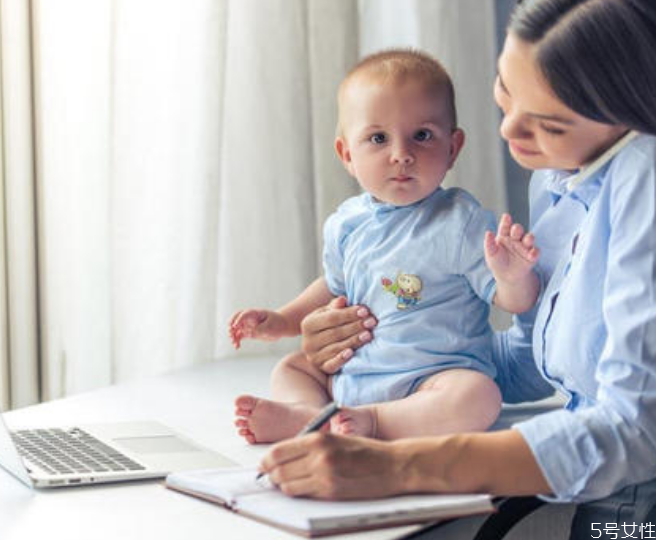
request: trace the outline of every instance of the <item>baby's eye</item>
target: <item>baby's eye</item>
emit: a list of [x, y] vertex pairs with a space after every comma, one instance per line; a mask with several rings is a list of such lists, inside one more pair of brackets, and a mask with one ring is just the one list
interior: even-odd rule
[[376, 144], [382, 144], [387, 141], [386, 140], [386, 136], [382, 133], [376, 133], [371, 136], [369, 140], [373, 143]]
[[414, 138], [416, 141], [423, 142], [427, 141], [433, 138], [433, 135], [431, 131], [426, 129], [422, 129], [420, 130], [419, 130], [415, 133]]

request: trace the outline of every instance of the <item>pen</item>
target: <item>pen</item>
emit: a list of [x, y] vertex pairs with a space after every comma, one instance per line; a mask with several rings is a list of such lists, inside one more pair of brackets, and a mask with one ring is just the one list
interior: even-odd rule
[[[299, 431], [296, 437], [300, 437], [307, 434], [317, 431], [339, 411], [339, 405], [335, 402], [331, 402], [326, 406], [307, 424]], [[260, 480], [266, 473], [260, 471], [256, 477], [256, 481]]]

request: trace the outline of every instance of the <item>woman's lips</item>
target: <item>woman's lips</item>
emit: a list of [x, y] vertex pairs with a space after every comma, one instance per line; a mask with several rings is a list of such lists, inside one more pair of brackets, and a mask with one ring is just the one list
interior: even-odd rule
[[538, 155], [540, 152], [530, 150], [526, 149], [519, 145], [511, 141], [511, 142], [508, 143], [512, 150], [519, 154], [523, 155], [530, 156]]

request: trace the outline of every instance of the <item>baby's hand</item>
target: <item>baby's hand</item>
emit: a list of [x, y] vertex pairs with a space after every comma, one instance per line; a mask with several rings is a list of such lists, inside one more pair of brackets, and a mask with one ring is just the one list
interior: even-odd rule
[[235, 348], [239, 349], [242, 339], [248, 338], [272, 341], [276, 340], [285, 335], [287, 327], [287, 322], [284, 317], [275, 311], [254, 309], [243, 310], [236, 312], [231, 318], [228, 325], [228, 333]]
[[526, 233], [520, 223], [513, 223], [510, 214], [503, 214], [499, 222], [498, 229], [496, 237], [491, 231], [486, 232], [484, 245], [486, 262], [497, 280], [512, 283], [518, 282], [526, 278], [539, 258], [539, 251], [535, 244], [535, 239], [533, 233]]

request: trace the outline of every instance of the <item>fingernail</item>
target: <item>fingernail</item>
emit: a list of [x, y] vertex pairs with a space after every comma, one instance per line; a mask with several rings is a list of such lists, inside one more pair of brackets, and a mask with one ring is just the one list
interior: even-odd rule
[[367, 332], [362, 332], [358, 337], [360, 341], [365, 342], [370, 340], [371, 336], [370, 332], [366, 331]]
[[346, 349], [348, 350], [344, 350], [341, 354], [341, 357], [346, 360], [350, 359], [353, 355], [353, 351], [350, 349]]
[[366, 319], [363, 324], [365, 328], [372, 328], [376, 325], [376, 321], [373, 317], [369, 317], [371, 318]]
[[361, 307], [356, 312], [359, 317], [365, 317], [368, 315], [368, 311], [366, 308], [362, 307]]

